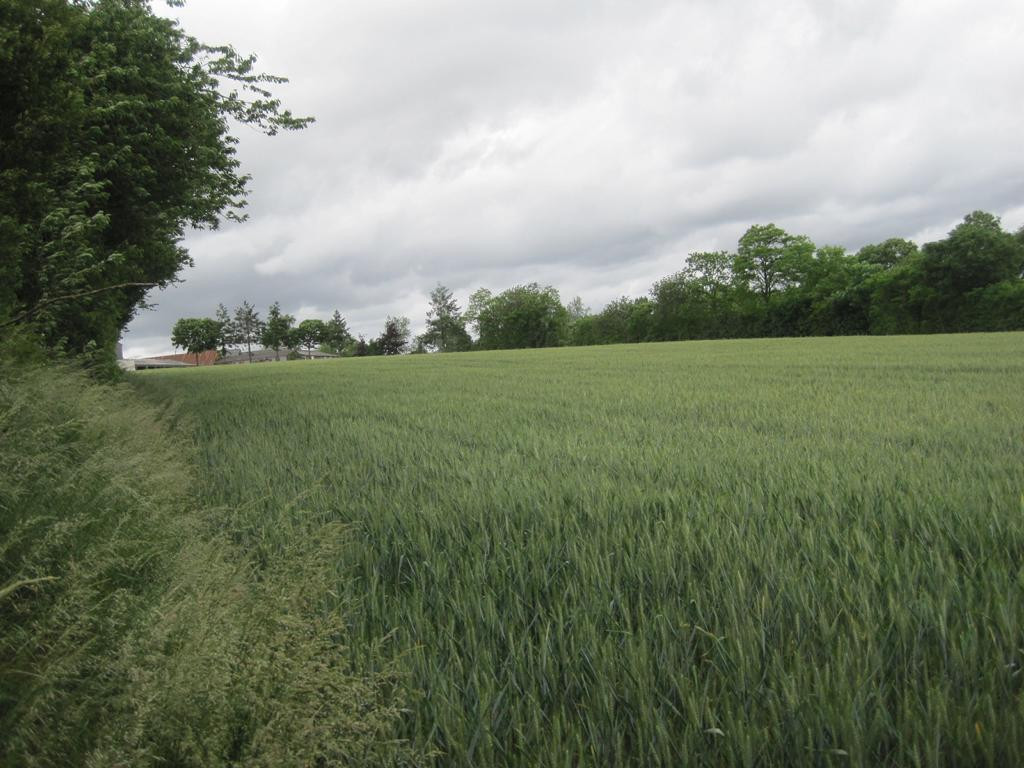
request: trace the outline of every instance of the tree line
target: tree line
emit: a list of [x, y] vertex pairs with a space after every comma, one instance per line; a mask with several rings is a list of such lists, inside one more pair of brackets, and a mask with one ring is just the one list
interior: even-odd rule
[[407, 351], [410, 335], [410, 321], [406, 318], [388, 317], [381, 335], [367, 342], [362, 336], [356, 338], [350, 333], [347, 322], [336, 309], [328, 321], [312, 318], [296, 323], [295, 317], [282, 311], [278, 302], [273, 302], [264, 320], [257, 309], [246, 300], [230, 314], [223, 304], [219, 305], [214, 317], [192, 317], [179, 319], [172, 328], [171, 341], [174, 346], [197, 356], [206, 351], [217, 350], [222, 358], [233, 352], [246, 355], [252, 363], [254, 345], [275, 351], [275, 359], [281, 360], [282, 355], [290, 359], [308, 357], [314, 349], [339, 356], [394, 355]]
[[264, 323], [247, 301], [230, 317], [222, 305], [214, 319], [182, 319], [175, 327], [173, 343], [192, 352], [242, 345], [250, 351], [255, 342], [275, 350], [318, 347], [334, 354], [353, 356], [603, 344], [674, 340], [777, 336], [928, 333], [1024, 329], [1024, 226], [1014, 234], [1004, 230], [998, 217], [980, 210], [967, 215], [944, 239], [920, 247], [907, 239], [891, 238], [851, 253], [838, 246], [817, 246], [805, 235], [793, 235], [773, 224], [751, 226], [739, 240], [736, 251], [692, 252], [682, 270], [655, 282], [647, 296], [618, 298], [594, 314], [577, 297], [564, 305], [556, 288], [535, 283], [519, 285], [497, 294], [480, 287], [462, 310], [450, 289], [440, 284], [431, 292], [424, 333], [412, 337], [407, 317], [388, 317], [381, 335], [368, 341], [353, 337], [337, 310], [330, 321], [305, 320], [297, 324], [274, 303]]
[[807, 236], [790, 234], [773, 224], [751, 226], [739, 240], [737, 250], [692, 253], [683, 269], [654, 283], [648, 296], [615, 300], [597, 314], [586, 314], [572, 322], [567, 333], [572, 344], [595, 344], [666, 340], [775, 336], [893, 334], [1016, 330], [1024, 327], [1024, 226], [1013, 235], [1002, 228], [999, 217], [977, 210], [967, 216], [943, 239], [920, 246], [906, 239], [892, 238], [851, 253], [838, 246], [816, 246]]

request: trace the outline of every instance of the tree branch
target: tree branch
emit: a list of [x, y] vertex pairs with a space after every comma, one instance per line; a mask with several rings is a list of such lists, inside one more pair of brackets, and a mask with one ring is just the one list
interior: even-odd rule
[[158, 285], [158, 283], [127, 282], [95, 289], [58, 296], [38, 302], [31, 308], [10, 320], [0, 323], [1, 328], [16, 324], [26, 319], [43, 307], [64, 301], [72, 300], [112, 290], [130, 287], [140, 287], [151, 288]]

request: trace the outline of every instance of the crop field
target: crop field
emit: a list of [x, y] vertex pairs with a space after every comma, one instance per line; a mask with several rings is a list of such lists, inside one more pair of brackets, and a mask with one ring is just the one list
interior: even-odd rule
[[382, 643], [411, 693], [400, 737], [436, 749], [438, 765], [744, 765], [1023, 765], [1024, 755], [1024, 333], [946, 336], [696, 342], [282, 363], [152, 372], [137, 377], [141, 391], [174, 407], [196, 436], [205, 499], [224, 508], [225, 522], [259, 563], [342, 522], [347, 538], [325, 609], [345, 603], [354, 642], [337, 652], [359, 656], [362, 647]]

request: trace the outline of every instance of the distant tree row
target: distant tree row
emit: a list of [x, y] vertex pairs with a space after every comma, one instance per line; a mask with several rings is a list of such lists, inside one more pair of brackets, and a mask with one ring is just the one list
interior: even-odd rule
[[735, 251], [692, 252], [682, 270], [656, 282], [647, 297], [621, 297], [593, 314], [576, 298], [563, 307], [555, 289], [534, 284], [518, 286], [494, 297], [484, 288], [473, 294], [463, 319], [478, 335], [473, 347], [484, 349], [569, 345], [587, 345], [672, 340], [775, 336], [936, 333], [1024, 329], [1024, 226], [1013, 235], [1003, 229], [997, 216], [979, 210], [966, 216], [945, 238], [920, 247], [906, 239], [892, 238], [851, 253], [838, 246], [817, 246], [805, 235], [793, 235], [773, 224], [751, 226], [742, 236]]
[[1003, 230], [997, 217], [980, 211], [969, 214], [945, 239], [919, 246], [908, 240], [893, 238], [850, 253], [838, 246], [817, 246], [806, 236], [790, 234], [772, 224], [752, 226], [740, 239], [736, 251], [691, 253], [684, 269], [654, 284], [649, 297], [620, 298], [596, 314], [582, 317], [572, 327], [570, 344], [595, 344], [684, 339], [773, 336], [885, 334], [1016, 330], [1024, 328], [1024, 227], [1014, 235]]
[[[468, 309], [460, 316], [448, 290], [438, 285], [431, 297], [432, 307], [422, 345], [441, 351], [605, 344], [671, 340], [774, 336], [935, 333], [1024, 329], [1024, 226], [1014, 234], [1004, 231], [998, 217], [978, 211], [970, 214], [943, 239], [920, 247], [906, 239], [892, 238], [851, 253], [838, 246], [817, 246], [805, 235], [793, 235], [773, 224], [751, 226], [742, 236], [735, 251], [692, 252], [682, 270], [656, 282], [646, 297], [621, 297], [593, 314], [576, 298], [563, 306], [556, 289], [534, 283], [513, 287], [496, 296], [483, 287], [470, 296]], [[437, 317], [443, 318], [447, 336], [439, 337]], [[437, 344], [438, 338], [457, 339], [453, 345]], [[469, 340], [467, 327], [477, 336]]]
[[214, 318], [181, 318], [174, 325], [171, 339], [174, 346], [196, 355], [209, 350], [218, 350], [223, 357], [231, 351], [244, 349], [251, 363], [254, 346], [259, 345], [275, 351], [275, 355], [279, 360], [282, 350], [288, 355], [304, 348], [308, 353], [314, 346], [337, 354], [353, 342], [346, 323], [337, 310], [328, 322], [317, 319], [304, 320], [296, 325], [294, 317], [281, 311], [279, 303], [275, 302], [269, 309], [266, 320], [262, 319], [254, 306], [244, 301], [230, 314], [223, 304], [219, 305]]
[[180, 318], [172, 329], [171, 341], [174, 346], [198, 357], [203, 352], [217, 349], [222, 357], [236, 351], [243, 351], [252, 363], [254, 346], [274, 350], [276, 359], [280, 359], [283, 352], [286, 357], [299, 358], [311, 355], [313, 349], [340, 356], [393, 355], [407, 351], [410, 336], [409, 319], [389, 317], [380, 336], [368, 342], [361, 337], [353, 338], [346, 321], [336, 309], [331, 320], [307, 319], [297, 323], [295, 317], [282, 311], [278, 302], [272, 303], [264, 321], [256, 308], [246, 300], [230, 314], [222, 303], [218, 307], [214, 318], [204, 317]]
[[603, 344], [671, 340], [774, 336], [928, 333], [1024, 329], [1024, 226], [1015, 234], [1004, 231], [997, 216], [978, 211], [970, 214], [943, 239], [920, 247], [908, 240], [893, 238], [850, 253], [840, 246], [816, 246], [807, 236], [791, 234], [773, 224], [753, 225], [742, 236], [735, 251], [692, 252], [681, 271], [655, 282], [648, 296], [619, 298], [593, 314], [576, 298], [564, 305], [556, 288], [532, 283], [516, 286], [496, 295], [484, 287], [473, 293], [463, 311], [448, 288], [440, 284], [431, 292], [424, 333], [413, 338], [407, 317], [388, 317], [381, 335], [371, 340], [353, 338], [338, 311], [330, 321], [305, 320], [298, 324], [274, 303], [265, 323], [246, 301], [230, 316], [222, 304], [215, 318], [182, 319], [175, 327], [173, 343], [191, 352], [242, 347], [251, 355], [252, 344], [260, 343], [276, 351], [319, 348], [339, 355], [356, 356]]

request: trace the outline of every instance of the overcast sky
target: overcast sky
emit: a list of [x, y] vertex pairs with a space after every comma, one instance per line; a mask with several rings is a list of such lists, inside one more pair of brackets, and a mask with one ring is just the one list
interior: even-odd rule
[[463, 302], [479, 286], [498, 291], [530, 280], [557, 287], [565, 301], [578, 294], [595, 311], [619, 295], [644, 295], [655, 280], [679, 269], [689, 251], [732, 248], [748, 225], [770, 221], [816, 242], [854, 248], [892, 236], [937, 240], [971, 209], [991, 210], [1012, 230], [1024, 224], [1024, 7], [1019, 0], [773, 0], [194, 0], [183, 9], [156, 7], [205, 43], [231, 42], [241, 52], [256, 52], [263, 69], [292, 79], [277, 92], [293, 112], [317, 117], [306, 131], [267, 138], [246, 127], [238, 129], [243, 169], [253, 175], [248, 222], [186, 237], [196, 264], [178, 286], [149, 295], [159, 308], [139, 314], [124, 338], [128, 356], [170, 352], [169, 331], [179, 316], [212, 316], [219, 301], [232, 308], [246, 298], [263, 312], [274, 299], [300, 319], [341, 311], [357, 334], [377, 335], [387, 314], [406, 315], [421, 329], [429, 291], [440, 280]]

